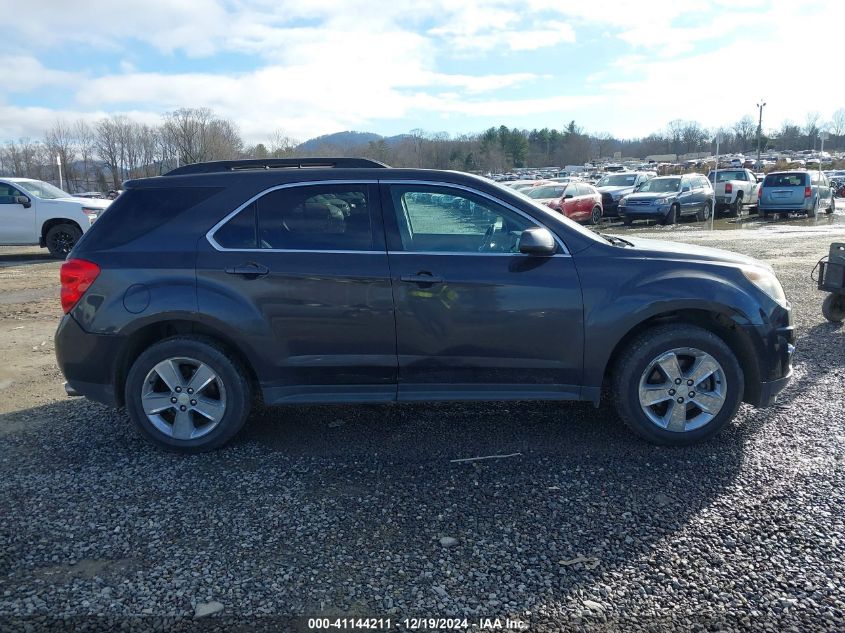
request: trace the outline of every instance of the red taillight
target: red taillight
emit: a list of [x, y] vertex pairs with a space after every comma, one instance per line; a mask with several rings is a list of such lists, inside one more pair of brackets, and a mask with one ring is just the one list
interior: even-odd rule
[[762, 186], [759, 186], [757, 191], [757, 195], [758, 199], [761, 199], [762, 197]]
[[78, 259], [72, 259], [63, 263], [60, 270], [61, 290], [61, 302], [64, 313], [68, 313], [79, 301], [100, 273], [100, 267], [96, 264], [86, 260]]
[[732, 184], [729, 182], [728, 181], [725, 185], [725, 193], [732, 193]]
[[812, 189], [810, 186], [806, 186], [804, 192], [804, 198], [810, 198], [812, 195]]

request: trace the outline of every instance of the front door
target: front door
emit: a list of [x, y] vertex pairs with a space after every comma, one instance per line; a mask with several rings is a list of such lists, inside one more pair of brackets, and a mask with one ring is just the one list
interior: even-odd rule
[[37, 243], [38, 239], [36, 228], [36, 217], [34, 204], [28, 208], [17, 202], [17, 197], [24, 195], [17, 189], [8, 183], [0, 182], [0, 243], [7, 244], [30, 244]]
[[395, 399], [397, 375], [396, 347], [392, 294], [377, 183], [326, 183], [276, 187], [257, 197], [213, 232], [211, 241], [202, 238], [197, 255], [198, 309], [205, 315], [227, 314], [224, 306], [234, 306], [228, 313], [237, 324], [242, 342], [256, 351], [255, 357], [272, 361], [260, 370], [265, 397], [272, 402], [321, 401], [387, 401]]
[[482, 193], [458, 186], [381, 182], [396, 312], [396, 328], [400, 400], [489, 398], [508, 399], [529, 396], [555, 398], [578, 397], [583, 365], [583, 317], [581, 289], [573, 261], [560, 244], [557, 255], [541, 257], [518, 253], [518, 241], [523, 230], [540, 223]]

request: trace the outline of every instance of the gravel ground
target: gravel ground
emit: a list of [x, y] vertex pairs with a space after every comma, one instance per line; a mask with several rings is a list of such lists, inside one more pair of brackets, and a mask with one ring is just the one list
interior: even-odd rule
[[[390, 617], [393, 629], [405, 617], [464, 617], [476, 628], [481, 617], [518, 619], [531, 631], [588, 630], [710, 630], [845, 631], [845, 462], [845, 327], [824, 322], [819, 308], [822, 298], [807, 275], [834, 237], [786, 226], [769, 234], [704, 232], [696, 228], [645, 230], [660, 236], [730, 249], [756, 256], [774, 265], [792, 302], [799, 335], [795, 378], [775, 407], [759, 411], [743, 405], [736, 420], [711, 442], [681, 450], [651, 447], [627, 432], [607, 405], [597, 410], [587, 404], [519, 403], [285, 408], [258, 412], [233, 445], [212, 454], [187, 457], [160, 452], [144, 442], [124, 414], [80, 399], [62, 399], [50, 341], [39, 341], [55, 324], [59, 309], [40, 292], [10, 286], [0, 273], [7, 301], [0, 300], [0, 352], [7, 360], [0, 389], [0, 629], [169, 629], [308, 630], [307, 621], [287, 621], [285, 616]], [[58, 265], [28, 251], [0, 249], [0, 272], [24, 268], [34, 288], [50, 287]], [[462, 457], [515, 454], [488, 461], [451, 462]], [[221, 608], [220, 613], [196, 621], [195, 610]]]

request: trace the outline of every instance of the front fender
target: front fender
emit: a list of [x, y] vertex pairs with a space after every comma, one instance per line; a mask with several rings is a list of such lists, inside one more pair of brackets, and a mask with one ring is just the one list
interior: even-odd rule
[[619, 260], [615, 260], [615, 266], [609, 262], [592, 262], [611, 283], [597, 285], [585, 284], [584, 291], [585, 326], [585, 387], [597, 387], [602, 384], [607, 366], [618, 344], [633, 330], [650, 319], [683, 311], [694, 311], [720, 317], [728, 322], [744, 328], [766, 324], [766, 315], [760, 308], [760, 301], [739, 283], [734, 283], [731, 277], [743, 276], [738, 267], [718, 266], [719, 274], [706, 270], [713, 267], [697, 262], [671, 261], [672, 269], [666, 270], [667, 260], [641, 260], [623, 272], [619, 268]]

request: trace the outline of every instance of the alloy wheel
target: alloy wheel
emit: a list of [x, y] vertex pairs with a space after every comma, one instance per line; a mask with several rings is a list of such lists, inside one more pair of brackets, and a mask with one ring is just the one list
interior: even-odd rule
[[222, 380], [209, 365], [193, 358], [177, 357], [161, 361], [148, 372], [141, 389], [141, 405], [148, 419], [159, 432], [178, 440], [191, 440], [207, 435], [220, 423], [226, 411], [226, 392]]
[[650, 421], [662, 429], [681, 433], [695, 430], [709, 423], [719, 412], [726, 402], [727, 384], [724, 369], [714, 357], [704, 351], [693, 348], [676, 348], [657, 356], [645, 368], [639, 382], [638, 395], [641, 408]]

